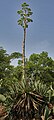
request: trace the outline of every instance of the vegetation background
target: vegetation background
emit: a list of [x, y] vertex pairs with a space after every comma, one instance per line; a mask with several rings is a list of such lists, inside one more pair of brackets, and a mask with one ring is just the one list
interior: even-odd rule
[[[24, 33], [24, 35], [22, 43], [22, 53], [16, 52], [14, 52], [9, 55], [6, 50], [2, 47], [0, 47], [0, 119], [12, 120], [26, 120], [41, 119], [41, 118], [45, 120], [53, 119], [54, 117], [54, 60], [50, 57], [49, 57], [47, 52], [43, 51], [42, 53], [38, 54], [34, 53], [30, 55], [29, 59], [25, 57], [25, 46], [26, 34], [26, 30], [28, 27], [28, 23], [34, 21], [29, 17], [33, 14], [29, 6], [25, 1], [22, 5], [21, 4], [22, 9], [17, 11], [18, 15], [19, 13], [21, 18], [18, 20], [18, 24], [22, 26]], [[17, 58], [18, 62], [18, 64], [17, 66], [11, 65], [11, 61]]]

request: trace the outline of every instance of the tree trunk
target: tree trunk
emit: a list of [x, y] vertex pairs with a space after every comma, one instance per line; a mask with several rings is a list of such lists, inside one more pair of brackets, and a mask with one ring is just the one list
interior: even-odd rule
[[22, 78], [25, 79], [25, 45], [26, 33], [26, 28], [24, 28], [24, 38], [22, 44], [22, 60], [23, 72]]

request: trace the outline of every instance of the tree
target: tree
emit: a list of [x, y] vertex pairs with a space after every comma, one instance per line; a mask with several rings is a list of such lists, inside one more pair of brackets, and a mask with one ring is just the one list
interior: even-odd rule
[[34, 21], [30, 18], [29, 18], [32, 14], [32, 13], [31, 9], [30, 9], [28, 4], [25, 2], [21, 5], [22, 7], [22, 9], [17, 11], [18, 15], [19, 13], [21, 17], [18, 21], [18, 25], [21, 25], [24, 31], [24, 36], [22, 44], [22, 55], [23, 69], [23, 76], [22, 76], [24, 80], [25, 78], [25, 47], [26, 33], [26, 28], [28, 28], [28, 24], [29, 22], [33, 22]]
[[6, 50], [4, 50], [1, 46], [0, 49], [0, 104], [2, 101], [3, 105], [5, 103], [8, 110], [10, 109], [11, 102], [12, 104], [17, 93], [17, 89], [16, 91], [18, 81], [19, 79], [20, 71], [19, 73], [20, 67], [18, 71], [18, 76], [16, 76], [17, 72], [17, 70], [15, 69], [18, 69], [10, 64], [13, 59], [18, 58], [16, 59], [21, 58], [22, 55], [20, 53], [16, 52], [12, 53], [11, 55], [7, 54]]
[[31, 55], [29, 59], [26, 64], [26, 73], [28, 78], [31, 79], [33, 78], [34, 82], [36, 79], [36, 81], [40, 80], [40, 82], [44, 82], [42, 83], [49, 85], [52, 83], [53, 85], [54, 81], [54, 60], [50, 57], [49, 57], [47, 52], [43, 52], [39, 54], [35, 54], [35, 53]]
[[3, 80], [8, 79], [8, 76], [10, 78], [13, 72], [13, 70], [14, 66], [10, 64], [12, 62], [10, 61], [16, 58], [17, 58], [17, 59], [22, 57], [22, 54], [17, 52], [12, 53], [11, 55], [7, 54], [6, 50], [4, 50], [1, 46], [0, 48], [0, 81], [5, 81]]
[[0, 81], [4, 80], [7, 74], [7, 72], [10, 66], [10, 60], [9, 56], [6, 52], [6, 50], [4, 50], [1, 46], [0, 48]]

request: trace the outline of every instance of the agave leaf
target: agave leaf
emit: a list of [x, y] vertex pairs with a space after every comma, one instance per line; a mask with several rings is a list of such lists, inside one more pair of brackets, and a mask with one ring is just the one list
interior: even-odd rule
[[48, 120], [49, 114], [49, 110], [47, 106], [46, 106], [44, 114], [44, 120]]
[[35, 103], [33, 101], [33, 105], [36, 110], [38, 110]]
[[32, 92], [28, 92], [31, 94], [41, 99], [43, 97]]
[[34, 104], [41, 105], [40, 103], [36, 101], [32, 98], [30, 99], [34, 102], [36, 103]]
[[37, 105], [33, 99], [31, 99], [34, 107], [37, 111], [38, 110], [37, 107]]
[[20, 101], [19, 105], [20, 105], [25, 101], [25, 97], [24, 99]]
[[14, 109], [18, 104], [19, 106], [19, 104], [21, 100], [21, 97], [15, 106], [14, 104]]

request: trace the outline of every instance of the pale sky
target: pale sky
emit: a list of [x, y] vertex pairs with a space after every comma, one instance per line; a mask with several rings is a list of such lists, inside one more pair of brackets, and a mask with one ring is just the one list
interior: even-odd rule
[[31, 55], [33, 53], [41, 53], [43, 51], [47, 51], [50, 57], [52, 57], [54, 60], [54, 0], [0, 0], [0, 46], [1, 46], [8, 51], [6, 52], [10, 54], [13, 52], [17, 52], [15, 51], [22, 52], [22, 45], [23, 33], [23, 29], [17, 24], [17, 20], [21, 17], [17, 14], [17, 10], [20, 10], [21, 8], [21, 4], [24, 2], [26, 2], [30, 7], [33, 13], [34, 14], [30, 17], [33, 19], [33, 23], [29, 23], [29, 26], [27, 30], [26, 45], [26, 55], [27, 57]]

